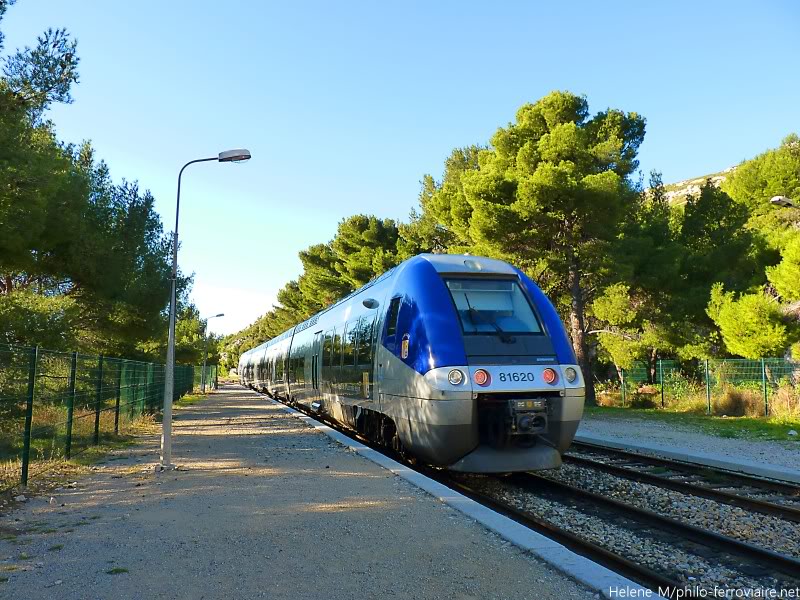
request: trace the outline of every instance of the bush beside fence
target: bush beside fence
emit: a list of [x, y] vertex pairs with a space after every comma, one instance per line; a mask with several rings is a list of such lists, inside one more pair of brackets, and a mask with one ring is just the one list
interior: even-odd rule
[[657, 360], [652, 366], [639, 361], [630, 369], [619, 369], [617, 380], [608, 383], [598, 396], [599, 404], [651, 408], [656, 407], [693, 412], [703, 412], [708, 415], [747, 416], [800, 416], [800, 362], [777, 358], [765, 358], [757, 360], [735, 359], [714, 359], [680, 365], [676, 360]]
[[[166, 365], [115, 358], [52, 351], [39, 348], [0, 345], [0, 485], [0, 490], [5, 490], [18, 483], [26, 485], [29, 479], [51, 468], [55, 462], [73, 458], [91, 447], [132, 432], [142, 415], [156, 413], [162, 408]], [[179, 364], [175, 369], [174, 400], [200, 387], [203, 377], [203, 368]], [[206, 369], [206, 386], [216, 385], [216, 365], [208, 365]]]

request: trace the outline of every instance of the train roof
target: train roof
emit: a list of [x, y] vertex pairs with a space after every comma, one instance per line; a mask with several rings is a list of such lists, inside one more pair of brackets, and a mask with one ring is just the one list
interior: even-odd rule
[[513, 267], [503, 261], [479, 256], [465, 255], [441, 254], [423, 254], [418, 256], [427, 261], [440, 273], [471, 273], [482, 272], [515, 275], [517, 274]]
[[279, 335], [253, 348], [242, 354], [244, 356], [273, 345], [281, 341], [292, 334], [302, 331], [314, 325], [322, 315], [342, 304], [389, 277], [398, 270], [401, 265], [411, 260], [422, 259], [430, 263], [438, 273], [459, 274], [492, 273], [510, 275], [517, 275], [516, 270], [506, 262], [490, 258], [465, 254], [431, 254], [421, 254], [411, 258], [371, 280], [366, 284], [307, 319]]

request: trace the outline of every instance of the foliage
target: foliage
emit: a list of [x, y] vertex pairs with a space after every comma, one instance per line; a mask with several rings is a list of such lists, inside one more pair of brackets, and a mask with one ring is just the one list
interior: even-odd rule
[[782, 354], [798, 337], [796, 324], [776, 301], [797, 301], [800, 276], [800, 246], [791, 230], [795, 213], [775, 210], [768, 198], [777, 194], [800, 196], [800, 142], [791, 135], [777, 148], [739, 166], [720, 190], [710, 179], [682, 206], [670, 206], [660, 175], [653, 171], [647, 190], [634, 179], [645, 122], [639, 114], [610, 109], [591, 115], [585, 98], [566, 92], [554, 92], [518, 110], [514, 122], [497, 130], [489, 144], [455, 148], [445, 161], [441, 180], [426, 174], [422, 180], [418, 206], [407, 223], [396, 224], [360, 215], [343, 221], [333, 241], [312, 246], [300, 254], [304, 272], [279, 292], [278, 305], [249, 327], [223, 341], [223, 367], [235, 367], [241, 352], [275, 335], [339, 299], [399, 261], [422, 252], [466, 252], [506, 259], [531, 275], [555, 303], [567, 324], [578, 359], [588, 373], [592, 356], [612, 362], [618, 370], [644, 360], [652, 382], [658, 357], [673, 356], [683, 360], [729, 355]]
[[65, 29], [48, 29], [43, 35], [38, 37], [37, 44], [34, 48], [27, 47], [6, 59], [4, 69], [5, 83], [20, 103], [26, 106], [34, 121], [38, 120], [46, 109], [54, 102], [65, 103], [72, 103], [71, 88], [78, 80], [77, 68], [79, 61], [76, 51], [77, 41], [71, 40]]
[[343, 297], [400, 262], [398, 249], [399, 229], [393, 220], [364, 215], [356, 215], [340, 222], [334, 239], [326, 244], [315, 244], [299, 254], [304, 269], [298, 280], [289, 282], [278, 294], [279, 305], [274, 307], [250, 326], [222, 340], [220, 351], [220, 363], [225, 370], [235, 368], [242, 353], [275, 336]]
[[615, 267], [610, 284], [600, 292], [591, 307], [601, 354], [607, 355], [618, 368], [627, 368], [635, 360], [644, 360], [650, 363], [650, 379], [653, 374], [653, 365], [657, 354], [671, 352], [679, 345], [670, 308], [673, 296], [677, 293], [683, 250], [672, 227], [673, 215], [666, 200], [660, 174], [653, 172], [648, 190], [639, 194], [625, 217], [619, 236], [610, 249], [611, 260]]
[[782, 250], [782, 261], [777, 265], [773, 267], [767, 268], [767, 276], [770, 282], [774, 287], [778, 295], [785, 301], [791, 302], [800, 300], [800, 235], [795, 235]]
[[781, 354], [788, 345], [790, 338], [786, 326], [782, 321], [782, 316], [776, 302], [762, 293], [745, 294], [736, 299], [733, 293], [724, 291], [724, 287], [720, 282], [713, 286], [707, 313], [718, 325], [726, 345], [732, 353], [751, 359]]
[[[104, 162], [96, 160], [89, 143], [76, 146], [58, 141], [52, 124], [43, 118], [52, 103], [72, 103], [71, 88], [78, 81], [76, 43], [64, 29], [48, 29], [33, 48], [23, 48], [5, 59], [0, 84], [0, 290], [0, 318], [6, 340], [29, 345], [39, 344], [62, 350], [76, 348], [84, 352], [132, 356], [154, 359], [163, 358], [161, 339], [166, 331], [165, 307], [169, 298], [170, 242], [164, 232], [150, 193], [129, 182], [114, 183]], [[181, 297], [186, 293], [190, 280], [180, 275], [178, 285]], [[0, 0], [0, 19], [12, 2]]]
[[781, 243], [781, 233], [787, 230], [787, 223], [797, 223], [799, 219], [797, 211], [789, 208], [779, 209], [771, 205], [769, 201], [772, 197], [780, 195], [796, 199], [800, 198], [800, 138], [795, 134], [791, 134], [782, 141], [781, 145], [739, 165], [724, 182], [723, 188], [733, 199], [747, 207], [751, 217], [750, 227], [765, 232], [773, 248], [779, 248]]
[[636, 156], [644, 135], [644, 120], [640, 115], [609, 109], [590, 117], [586, 99], [567, 92], [554, 92], [536, 102], [519, 108], [515, 122], [497, 130], [488, 148], [455, 150], [446, 164], [441, 184], [426, 177], [420, 199], [422, 215], [414, 215], [411, 226], [403, 231], [408, 248], [423, 247], [469, 252], [505, 259], [534, 276], [567, 316], [575, 352], [585, 371], [590, 372], [590, 357], [586, 341], [587, 321], [586, 307], [596, 290], [607, 280], [609, 272], [608, 252], [620, 230], [623, 216], [635, 201], [636, 193], [630, 178], [638, 165]]
[[30, 290], [23, 290], [10, 295], [0, 295], [0, 343], [5, 344], [25, 345], [34, 340], [40, 345], [50, 348], [67, 348], [76, 347], [75, 326], [78, 319], [78, 308], [74, 299], [66, 295], [50, 296], [38, 294]]

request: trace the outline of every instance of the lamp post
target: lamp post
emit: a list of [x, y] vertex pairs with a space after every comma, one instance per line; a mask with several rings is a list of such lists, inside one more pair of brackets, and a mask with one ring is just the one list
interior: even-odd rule
[[203, 365], [201, 379], [201, 393], [205, 393], [206, 379], [207, 348], [208, 344], [207, 325], [208, 321], [214, 318], [223, 317], [225, 313], [220, 313], [210, 317], [206, 321], [204, 328], [204, 344], [203, 361]]
[[235, 149], [222, 152], [215, 157], [197, 159], [187, 162], [180, 170], [178, 180], [175, 227], [173, 236], [169, 327], [164, 393], [161, 448], [161, 469], [173, 469], [171, 443], [172, 407], [174, 388], [175, 342], [176, 285], [177, 271], [178, 232], [181, 178], [184, 170], [191, 164], [216, 160], [220, 162], [237, 162], [249, 160], [252, 156], [247, 149]]

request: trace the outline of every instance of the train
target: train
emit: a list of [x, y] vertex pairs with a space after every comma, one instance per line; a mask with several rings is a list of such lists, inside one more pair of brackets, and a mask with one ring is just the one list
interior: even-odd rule
[[519, 269], [501, 260], [469, 255], [421, 254], [406, 260], [305, 321], [241, 355], [237, 371], [241, 384], [336, 422], [362, 436], [432, 466], [464, 473], [508, 473], [559, 468], [563, 452], [570, 446], [582, 416], [585, 392], [584, 379], [562, 321], [553, 305], [539, 287]]

